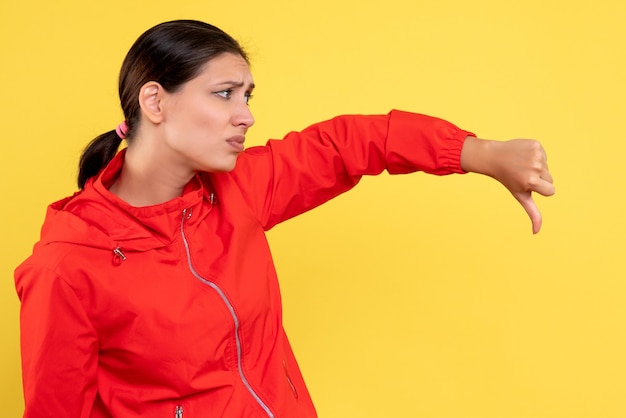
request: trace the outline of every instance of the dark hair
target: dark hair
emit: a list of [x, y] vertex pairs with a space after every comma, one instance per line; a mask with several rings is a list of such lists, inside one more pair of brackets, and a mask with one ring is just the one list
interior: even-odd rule
[[[186, 82], [196, 77], [208, 61], [224, 53], [231, 53], [239, 55], [248, 61], [246, 53], [236, 40], [219, 28], [203, 22], [192, 20], [177, 20], [159, 24], [148, 30], [139, 37], [130, 49], [122, 65], [119, 78], [119, 93], [121, 105], [128, 128], [125, 138], [131, 138], [140, 121], [141, 113], [138, 99], [141, 86], [150, 81], [157, 81], [167, 92], [175, 92]], [[78, 186], [82, 189], [89, 178], [98, 174], [111, 160], [115, 155], [122, 140], [113, 129], [101, 135], [91, 141], [82, 153], [79, 164]]]

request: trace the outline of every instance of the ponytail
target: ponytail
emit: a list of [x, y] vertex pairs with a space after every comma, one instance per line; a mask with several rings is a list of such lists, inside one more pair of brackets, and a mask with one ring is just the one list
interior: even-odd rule
[[114, 129], [101, 135], [91, 141], [82, 153], [79, 164], [79, 172], [77, 181], [79, 189], [83, 189], [88, 179], [98, 174], [113, 158], [117, 152], [122, 140]]

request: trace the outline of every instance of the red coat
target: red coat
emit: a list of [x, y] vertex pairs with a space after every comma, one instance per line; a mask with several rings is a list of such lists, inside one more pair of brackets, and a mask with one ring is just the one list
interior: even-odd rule
[[315, 410], [284, 332], [278, 282], [264, 232], [280, 222], [304, 212], [353, 187], [365, 174], [404, 173], [419, 170], [437, 174], [460, 173], [460, 153], [464, 139], [469, 133], [439, 119], [396, 111], [384, 116], [341, 116], [260, 147], [252, 147], [239, 156], [235, 170], [229, 173], [200, 173], [189, 183], [181, 197], [157, 206], [132, 208], [107, 190], [122, 168], [123, 150], [98, 177], [90, 180], [83, 191], [51, 205], [32, 256], [16, 269], [16, 287], [21, 303], [21, 341], [26, 418], [179, 417], [314, 417]]

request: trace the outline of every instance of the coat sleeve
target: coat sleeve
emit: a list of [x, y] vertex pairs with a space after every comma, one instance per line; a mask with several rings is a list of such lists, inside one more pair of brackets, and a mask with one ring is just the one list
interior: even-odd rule
[[22, 367], [25, 404], [24, 418], [62, 417], [73, 418], [86, 418], [90, 416], [96, 394], [96, 383], [98, 346], [96, 333], [83, 308], [80, 299], [71, 287], [53, 271], [42, 267], [25, 264], [16, 269], [16, 287], [21, 303], [20, 311]]
[[346, 115], [313, 125], [300, 132], [291, 132], [283, 140], [270, 140], [264, 147], [252, 147], [241, 155], [232, 174], [242, 191], [246, 200], [256, 213], [265, 229], [269, 229], [278, 223], [311, 209], [350, 189], [365, 175], [376, 175], [385, 170], [392, 174], [401, 174], [419, 171], [439, 175], [464, 172], [460, 166], [460, 156], [465, 137], [474, 135], [438, 118], [395, 110], [386, 115]]

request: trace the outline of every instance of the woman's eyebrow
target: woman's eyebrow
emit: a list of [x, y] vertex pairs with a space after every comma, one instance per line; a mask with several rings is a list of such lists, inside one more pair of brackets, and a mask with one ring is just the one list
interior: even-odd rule
[[[241, 81], [226, 81], [217, 83], [216, 82], [216, 86], [220, 86], [239, 87], [244, 87], [245, 83]], [[247, 88], [251, 90], [255, 88], [255, 84], [254, 83], [250, 83]]]

